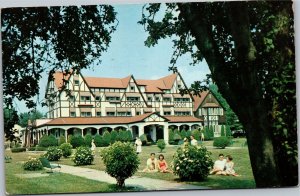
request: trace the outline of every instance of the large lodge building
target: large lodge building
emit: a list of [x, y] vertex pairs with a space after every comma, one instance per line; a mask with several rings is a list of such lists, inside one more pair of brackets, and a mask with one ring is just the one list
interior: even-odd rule
[[[131, 75], [124, 78], [85, 77], [81, 74], [72, 73], [67, 75], [60, 72], [55, 72], [52, 80], [48, 82], [45, 97], [47, 101], [49, 109], [47, 115], [48, 119], [40, 119], [35, 122], [33, 129], [26, 139], [31, 143], [38, 142], [43, 134], [52, 134], [58, 137], [63, 136], [67, 139], [68, 135], [74, 135], [79, 134], [83, 136], [87, 134], [103, 134], [104, 130], [113, 130], [126, 129], [131, 131], [134, 138], [143, 134], [147, 134], [154, 142], [161, 138], [168, 142], [168, 129], [188, 130], [199, 129], [206, 125], [214, 126], [215, 136], [220, 136], [220, 124], [225, 122], [224, 113], [222, 107], [214, 96], [210, 91], [205, 91], [198, 95], [193, 95], [189, 94], [181, 95], [179, 89], [187, 88], [183, 79], [179, 73], [174, 73], [165, 77], [154, 80], [140, 79], [136, 79]], [[67, 81], [64, 85], [66, 90], [62, 90], [64, 80]]]

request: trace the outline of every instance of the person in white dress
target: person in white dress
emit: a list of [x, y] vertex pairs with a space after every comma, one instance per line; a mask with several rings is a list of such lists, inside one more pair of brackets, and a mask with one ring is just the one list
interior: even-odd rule
[[193, 135], [190, 136], [191, 140], [191, 145], [193, 146], [197, 146], [198, 145], [198, 141], [195, 139]]
[[219, 154], [219, 159], [215, 161], [212, 171], [211, 170], [210, 174], [216, 174], [218, 175], [223, 174], [224, 168], [225, 170], [226, 159], [224, 159], [224, 155], [223, 154]]
[[136, 137], [135, 146], [136, 144], [136, 153], [138, 154], [142, 152], [142, 140], [141, 142], [140, 138]]
[[94, 139], [92, 139], [91, 145], [91, 149], [94, 156], [95, 154], [96, 146], [94, 142]]

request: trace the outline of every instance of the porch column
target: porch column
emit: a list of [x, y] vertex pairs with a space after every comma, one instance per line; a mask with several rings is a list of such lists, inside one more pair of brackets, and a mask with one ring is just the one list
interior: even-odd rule
[[68, 138], [68, 133], [66, 128], [65, 133], [65, 141], [67, 144], [68, 140], [67, 142]]
[[139, 137], [144, 134], [144, 125], [139, 125], [138, 127], [139, 131], [138, 129], [138, 135]]
[[158, 135], [156, 133], [157, 129], [156, 131], [156, 126], [154, 125], [152, 125], [152, 138], [155, 143], [157, 139], [156, 135]]
[[169, 145], [168, 141], [169, 143], [169, 139], [168, 124], [166, 123], [164, 123], [164, 130], [163, 128], [164, 132], [164, 135], [163, 133], [164, 137], [164, 140], [167, 146], [168, 145]]
[[83, 138], [84, 136], [84, 129], [81, 129], [81, 132]]
[[187, 125], [188, 126], [188, 130], [191, 131], [192, 129], [192, 124], [191, 126]]

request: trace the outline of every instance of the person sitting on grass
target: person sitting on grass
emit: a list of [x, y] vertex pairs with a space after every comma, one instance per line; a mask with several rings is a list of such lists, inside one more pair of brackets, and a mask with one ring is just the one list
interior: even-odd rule
[[222, 175], [233, 176], [239, 176], [235, 171], [233, 168], [234, 166], [234, 162], [232, 161], [233, 159], [231, 155], [227, 155], [226, 158], [225, 169], [222, 173]]
[[150, 159], [149, 157], [146, 164], [147, 164], [147, 165], [145, 169], [144, 168], [143, 172], [157, 172], [157, 159], [155, 157], [155, 153], [151, 153], [150, 155]]
[[159, 171], [163, 173], [173, 173], [171, 172], [173, 171], [169, 170], [167, 162], [165, 160], [163, 155], [161, 154], [160, 153], [159, 158], [157, 162], [158, 170]]
[[223, 154], [219, 154], [219, 159], [215, 161], [212, 171], [211, 170], [210, 174], [214, 174], [221, 175], [225, 168], [226, 159], [225, 161], [224, 156]]

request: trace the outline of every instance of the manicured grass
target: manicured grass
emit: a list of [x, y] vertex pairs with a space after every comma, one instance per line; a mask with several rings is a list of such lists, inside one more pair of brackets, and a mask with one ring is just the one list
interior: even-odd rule
[[92, 180], [76, 176], [74, 181], [74, 176], [69, 174], [59, 173], [52, 173], [48, 176], [32, 178], [20, 178], [14, 174], [23, 174], [46, 173], [46, 170], [36, 171], [27, 171], [23, 170], [22, 166], [22, 162], [27, 160], [29, 156], [33, 157], [37, 157], [41, 153], [14, 153], [6, 152], [5, 154], [12, 157], [12, 161], [9, 163], [5, 163], [5, 174], [6, 192], [9, 194], [30, 194], [65, 193], [76, 193], [109, 192], [132, 191], [141, 191], [133, 187], [128, 187], [121, 189], [117, 188], [116, 185]]

